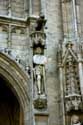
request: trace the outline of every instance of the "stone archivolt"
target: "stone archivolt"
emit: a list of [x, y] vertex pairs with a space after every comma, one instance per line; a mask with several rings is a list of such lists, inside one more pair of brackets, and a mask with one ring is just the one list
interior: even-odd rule
[[27, 121], [29, 124], [28, 118], [29, 120], [29, 115], [30, 109], [29, 104], [30, 106], [29, 102], [30, 104], [29, 90], [29, 86], [28, 82], [29, 84], [29, 79], [27, 73], [22, 70], [19, 66], [19, 65], [14, 59], [10, 58], [7, 54], [0, 52], [0, 76], [2, 76], [7, 82], [8, 80], [8, 85], [9, 87], [14, 93], [17, 98], [19, 103], [23, 110], [24, 119], [23, 123], [25, 124]]

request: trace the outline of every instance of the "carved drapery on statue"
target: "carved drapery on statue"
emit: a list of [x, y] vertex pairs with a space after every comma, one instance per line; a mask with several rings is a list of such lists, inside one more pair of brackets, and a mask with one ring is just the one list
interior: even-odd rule
[[45, 85], [44, 87], [45, 81], [45, 71], [44, 66], [40, 65], [36, 65], [34, 71], [34, 79], [37, 89], [37, 94], [40, 95], [45, 95]]
[[45, 88], [45, 66], [40, 64], [35, 64], [33, 72], [34, 88], [34, 107], [38, 109], [42, 109], [47, 107], [47, 102]]

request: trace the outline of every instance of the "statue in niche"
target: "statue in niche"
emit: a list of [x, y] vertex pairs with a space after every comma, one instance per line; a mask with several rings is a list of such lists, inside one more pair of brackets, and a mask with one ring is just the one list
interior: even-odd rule
[[44, 87], [45, 81], [45, 69], [43, 65], [36, 65], [34, 69], [34, 78], [37, 90], [37, 94], [41, 96], [41, 95], [45, 95], [45, 85]]
[[71, 121], [71, 125], [83, 125], [83, 124], [80, 120], [79, 116], [75, 114], [73, 116], [72, 114]]

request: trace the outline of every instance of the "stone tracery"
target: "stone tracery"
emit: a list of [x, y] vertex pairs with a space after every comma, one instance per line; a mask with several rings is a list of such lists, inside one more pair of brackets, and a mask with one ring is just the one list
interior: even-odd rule
[[[67, 44], [66, 42], [66, 46], [65, 45], [63, 48], [59, 46], [58, 57], [59, 68], [60, 68], [62, 64], [62, 69], [63, 79], [62, 83], [59, 83], [64, 85], [62, 85], [63, 87], [63, 91], [64, 105], [63, 103], [64, 110], [66, 113], [71, 112], [73, 111], [71, 110], [76, 111], [81, 110], [81, 112], [83, 108], [82, 97], [83, 99], [82, 95], [83, 96], [81, 92], [81, 84], [79, 70], [79, 60], [78, 58], [80, 53], [80, 55], [82, 54], [80, 49], [79, 51], [79, 46], [75, 46], [75, 43], [72, 43], [70, 40]], [[63, 54], [63, 51], [64, 47], [66, 47], [65, 51]], [[78, 47], [79, 52], [77, 52], [76, 47]], [[62, 54], [60, 53], [61, 51], [62, 53]], [[60, 73], [61, 75], [61, 72]]]

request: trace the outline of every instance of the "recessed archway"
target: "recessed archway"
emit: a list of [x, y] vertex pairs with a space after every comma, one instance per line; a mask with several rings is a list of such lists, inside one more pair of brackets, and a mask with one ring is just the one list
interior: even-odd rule
[[[17, 120], [18, 122], [19, 123], [15, 125], [30, 125], [30, 110], [29, 106], [30, 108], [29, 93], [29, 81], [28, 76], [19, 66], [13, 59], [6, 55], [2, 53], [0, 53], [0, 80], [1, 80], [3, 84], [0, 85], [2, 86], [4, 91], [5, 91], [4, 94], [1, 95], [5, 96], [6, 99], [7, 97], [8, 92], [10, 96], [11, 101], [13, 97], [13, 105], [11, 102], [9, 99], [5, 102], [4, 103], [5, 106], [7, 102], [7, 106], [9, 104], [11, 108], [9, 108], [9, 111], [11, 111], [12, 107], [14, 110], [14, 106], [13, 108], [14, 105], [16, 109], [16, 105], [18, 108], [18, 112], [20, 112], [16, 114], [18, 114], [16, 118], [19, 119], [20, 117], [20, 120]], [[11, 114], [14, 115], [14, 114], [15, 113]], [[12, 123], [11, 125], [13, 125]]]
[[0, 77], [0, 125], [6, 125], [4, 124], [9, 125], [23, 125], [23, 120], [24, 122], [23, 116], [24, 118], [23, 114], [23, 110], [22, 107], [19, 102], [18, 100], [9, 86], [8, 80], [7, 82], [1, 75]]

